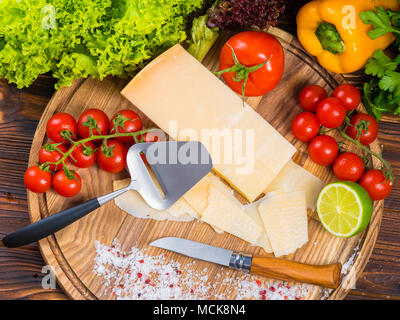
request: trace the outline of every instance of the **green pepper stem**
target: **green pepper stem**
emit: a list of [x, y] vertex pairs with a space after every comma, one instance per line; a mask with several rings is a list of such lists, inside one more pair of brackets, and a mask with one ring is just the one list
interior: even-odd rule
[[343, 53], [345, 49], [344, 43], [336, 27], [332, 23], [324, 22], [320, 24], [315, 32], [315, 34], [320, 42], [324, 50], [326, 50], [334, 54]]

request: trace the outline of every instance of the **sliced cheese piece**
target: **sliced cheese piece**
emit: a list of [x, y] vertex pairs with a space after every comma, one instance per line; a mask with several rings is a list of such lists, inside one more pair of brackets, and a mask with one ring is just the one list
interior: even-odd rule
[[257, 225], [261, 227], [263, 231], [260, 236], [254, 244], [254, 245], [262, 247], [266, 252], [270, 253], [272, 252], [272, 248], [268, 237], [262, 221], [259, 215], [258, 210], [258, 201], [257, 203], [253, 203], [248, 205], [243, 206], [243, 208], [246, 213]]
[[[192, 208], [187, 203], [184, 199], [180, 199], [171, 207], [167, 210], [160, 211], [149, 206], [140, 195], [138, 192], [131, 190], [121, 195], [114, 200], [116, 205], [121, 209], [134, 217], [147, 219], [150, 218], [156, 220], [165, 220], [180, 221], [184, 222], [191, 221], [195, 218], [197, 218], [197, 212]], [[114, 190], [117, 190], [127, 186], [131, 179], [123, 179], [125, 180], [114, 181]]]
[[[209, 190], [210, 186], [222, 194], [238, 209], [243, 212], [239, 216], [247, 215], [260, 227], [262, 231], [258, 238], [253, 244], [261, 247], [267, 252], [272, 252], [271, 246], [262, 222], [259, 216], [257, 209], [258, 204], [261, 200], [249, 205], [243, 206], [235, 197], [231, 188], [221, 181], [221, 179], [214, 174], [210, 173], [205, 177], [171, 207], [163, 211], [156, 210], [149, 206], [136, 191], [129, 191], [115, 199], [116, 205], [126, 212], [138, 218], [149, 218], [157, 220], [190, 221], [194, 218], [199, 219], [209, 204], [209, 201], [215, 201], [215, 197], [209, 198]], [[129, 185], [130, 179], [124, 179], [126, 180], [114, 181], [114, 191]], [[220, 227], [218, 223], [215, 224], [208, 222], [217, 233], [230, 232]]]
[[197, 140], [202, 142], [210, 153], [216, 171], [251, 202], [263, 192], [297, 150], [267, 122], [247, 104], [243, 104], [242, 99], [178, 44], [168, 50], [155, 59], [133, 78], [129, 84], [120, 93], [141, 110], [164, 131], [170, 135], [174, 140]]
[[[211, 172], [186, 193], [183, 197], [192, 207], [196, 209], [197, 213], [201, 216], [208, 204], [208, 189], [210, 185], [212, 185], [234, 202], [238, 204], [250, 218], [264, 230], [254, 245], [262, 247], [268, 253], [272, 252], [272, 249], [262, 222], [259, 216], [257, 207], [259, 202], [243, 206], [235, 197], [232, 189], [223, 182], [219, 177], [212, 173]], [[223, 230], [213, 225], [210, 226], [218, 233], [224, 232]]]
[[197, 212], [199, 216], [201, 216], [208, 203], [208, 189], [210, 185], [212, 185], [227, 196], [234, 198], [233, 191], [230, 187], [225, 184], [219, 177], [212, 173], [209, 173], [187, 192], [185, 193], [183, 197]]
[[244, 211], [240, 205], [217, 188], [210, 184], [208, 191], [208, 204], [202, 215], [201, 220], [240, 238], [252, 244], [256, 243], [262, 232], [262, 228], [253, 221]]
[[315, 211], [317, 199], [320, 192], [325, 185], [321, 180], [302, 167], [290, 160], [264, 192], [267, 194], [275, 190], [283, 190], [287, 192], [300, 191], [304, 191], [306, 195], [306, 207], [314, 211]]
[[302, 190], [298, 192], [282, 193], [281, 192], [265, 198], [258, 207], [260, 216], [261, 217], [275, 256], [279, 256], [291, 254], [297, 249], [303, 246], [308, 240], [308, 228], [305, 194]]
[[199, 218], [199, 216], [196, 210], [192, 208], [192, 207], [184, 198], [180, 198], [169, 208], [165, 210], [174, 217], [178, 218], [183, 216], [188, 215], [194, 218]]

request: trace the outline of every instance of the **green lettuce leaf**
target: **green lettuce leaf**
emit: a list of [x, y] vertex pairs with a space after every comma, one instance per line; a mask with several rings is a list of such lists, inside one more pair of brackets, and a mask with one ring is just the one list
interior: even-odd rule
[[28, 86], [41, 74], [49, 72], [59, 80], [55, 87], [69, 86], [76, 78], [89, 77], [102, 79], [108, 76], [130, 77], [151, 59], [175, 44], [185, 40], [188, 16], [203, 5], [203, 0], [0, 0], [0, 77], [5, 78], [19, 88]]
[[187, 40], [188, 45], [187, 51], [192, 54], [197, 60], [202, 61], [215, 42], [218, 38], [219, 34], [219, 28], [211, 28], [207, 27], [208, 15], [204, 15], [194, 19], [191, 31], [190, 39]]

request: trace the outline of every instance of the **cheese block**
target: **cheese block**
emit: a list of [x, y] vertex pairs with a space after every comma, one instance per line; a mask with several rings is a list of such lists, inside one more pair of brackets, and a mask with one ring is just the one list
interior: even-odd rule
[[261, 227], [258, 225], [247, 215], [239, 204], [218, 189], [212, 185], [210, 185], [208, 191], [208, 204], [202, 214], [201, 220], [219, 228], [252, 244], [256, 243], [258, 239], [263, 231]]
[[[166, 210], [157, 210], [149, 206], [140, 195], [139, 193], [133, 190], [131, 190], [121, 195], [114, 200], [116, 205], [121, 209], [134, 217], [147, 219], [149, 218], [157, 220], [169, 220], [186, 222], [198, 217], [197, 213], [184, 199], [180, 199], [171, 207]], [[125, 187], [130, 183], [130, 179], [123, 179], [125, 180], [114, 181], [114, 191]]]
[[307, 213], [305, 195], [303, 190], [298, 192], [283, 192], [275, 193], [266, 197], [260, 204], [258, 208], [260, 216], [262, 220], [275, 256], [281, 256], [291, 254], [308, 242], [308, 230]]
[[283, 190], [287, 192], [304, 191], [306, 196], [306, 207], [314, 211], [315, 211], [317, 199], [320, 192], [325, 185], [321, 180], [302, 167], [290, 160], [284, 167], [281, 171], [264, 192], [266, 194], [276, 190]]
[[220, 175], [251, 202], [259, 196], [273, 180], [297, 150], [254, 110], [242, 101], [242, 99], [192, 56], [180, 45], [175, 45], [150, 63], [132, 79], [130, 83], [120, 93], [135, 105], [173, 139], [182, 141], [193, 140], [201, 141], [207, 148], [213, 161], [214, 169]]

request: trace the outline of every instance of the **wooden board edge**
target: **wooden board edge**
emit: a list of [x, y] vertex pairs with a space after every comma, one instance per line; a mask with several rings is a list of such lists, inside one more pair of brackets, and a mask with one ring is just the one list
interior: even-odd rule
[[[341, 286], [330, 294], [328, 300], [339, 300], [343, 299], [355, 288], [356, 282], [361, 276], [366, 266], [373, 251], [379, 232], [383, 213], [384, 201], [382, 200], [375, 204], [374, 213], [375, 213], [372, 218], [363, 240], [359, 245], [361, 248], [354, 263], [351, 267], [349, 272], [343, 277], [342, 281]], [[347, 282], [346, 284], [342, 283], [345, 281]]]
[[[72, 270], [65, 270], [65, 265], [62, 264], [63, 257], [60, 249], [56, 244], [54, 235], [53, 235], [39, 241], [39, 249], [44, 260], [47, 265], [51, 266], [56, 278], [58, 284], [67, 296], [73, 299], [81, 300], [88, 299], [78, 288], [76, 284], [79, 280], [74, 273], [70, 274], [68, 273]], [[28, 166], [36, 164], [37, 153], [43, 142], [44, 137], [39, 137], [40, 131], [39, 129], [46, 126], [47, 115], [53, 113], [56, 106], [57, 105], [53, 102], [59, 99], [57, 94], [54, 94], [48, 103], [46, 108], [41, 117], [34, 135], [33, 141], [30, 150]], [[42, 214], [40, 203], [42, 195], [38, 195], [28, 191], [28, 208], [30, 220], [33, 223], [45, 217]], [[62, 89], [64, 92], [77, 91], [84, 82], [84, 79], [77, 79], [70, 87]], [[53, 104], [55, 108], [47, 108]]]

